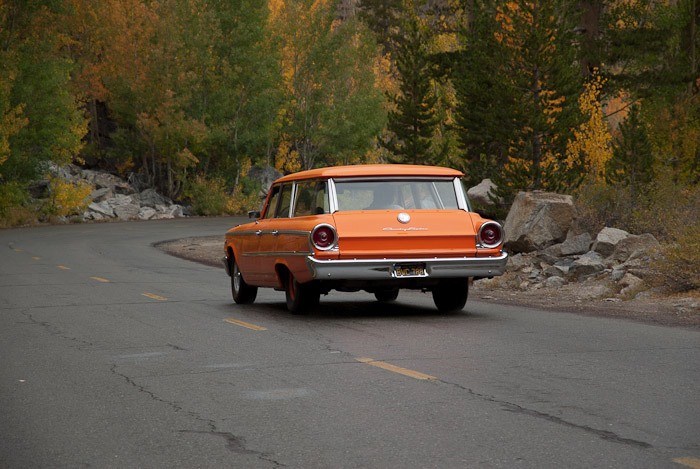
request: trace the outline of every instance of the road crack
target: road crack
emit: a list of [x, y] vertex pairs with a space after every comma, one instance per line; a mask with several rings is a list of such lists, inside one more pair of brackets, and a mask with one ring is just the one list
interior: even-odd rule
[[517, 404], [498, 399], [496, 397], [482, 394], [458, 384], [440, 380], [436, 380], [441, 383], [452, 386], [467, 392], [471, 395], [480, 399], [502, 406], [506, 411], [529, 416], [544, 420], [571, 428], [584, 431], [591, 434], [595, 435], [604, 440], [619, 444], [623, 444], [640, 448], [653, 448], [651, 444], [641, 441], [622, 437], [608, 430], [603, 430], [584, 425], [574, 423], [553, 415], [538, 411], [526, 408]]

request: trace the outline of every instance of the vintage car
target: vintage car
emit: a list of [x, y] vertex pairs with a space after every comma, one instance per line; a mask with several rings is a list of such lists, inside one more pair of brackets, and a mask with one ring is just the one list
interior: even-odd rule
[[249, 216], [257, 220], [233, 228], [226, 233], [224, 265], [231, 280], [233, 300], [239, 304], [253, 303], [259, 286], [285, 291], [287, 307], [293, 313], [301, 313], [317, 305], [321, 295], [332, 291], [368, 291], [382, 302], [395, 300], [400, 289], [418, 289], [431, 292], [435, 304], [440, 311], [454, 311], [463, 309], [467, 299], [470, 279], [502, 275], [508, 255], [501, 250], [504, 234], [500, 223], [484, 219], [470, 209], [459, 171], [440, 167], [401, 165], [355, 165], [309, 170], [282, 177], [272, 184], [261, 212], [251, 212]]

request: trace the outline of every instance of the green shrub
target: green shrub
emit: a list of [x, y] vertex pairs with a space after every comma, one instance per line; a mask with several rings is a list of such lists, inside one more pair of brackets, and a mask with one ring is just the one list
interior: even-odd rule
[[30, 203], [30, 197], [24, 186], [18, 182], [4, 182], [0, 187], [0, 227], [9, 227], [23, 225], [36, 222], [37, 218], [37, 213], [34, 207]]

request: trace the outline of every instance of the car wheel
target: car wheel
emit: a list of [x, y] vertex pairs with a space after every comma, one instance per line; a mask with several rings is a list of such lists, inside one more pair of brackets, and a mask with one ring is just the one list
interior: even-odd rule
[[230, 262], [231, 262], [231, 284], [232, 296], [235, 303], [240, 304], [249, 304], [253, 303], [257, 295], [258, 288], [250, 286], [245, 282], [235, 259], [232, 255]]
[[380, 302], [390, 302], [396, 300], [400, 290], [396, 289], [394, 290], [385, 290], [374, 292], [375, 299]]
[[291, 272], [288, 272], [285, 288], [286, 296], [286, 302], [288, 310], [293, 314], [303, 314], [318, 305], [320, 297], [320, 293], [315, 284], [311, 283], [303, 284], [299, 284], [294, 277]]
[[449, 280], [444, 280], [432, 290], [433, 300], [438, 310], [442, 312], [453, 312], [462, 310], [466, 303], [468, 296], [468, 290], [469, 284], [468, 279], [451, 279]]

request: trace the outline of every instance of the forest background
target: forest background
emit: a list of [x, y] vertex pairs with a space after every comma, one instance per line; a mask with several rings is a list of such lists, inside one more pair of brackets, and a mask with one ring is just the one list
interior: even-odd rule
[[503, 216], [518, 190], [544, 190], [574, 194], [587, 227], [615, 226], [633, 232], [652, 232], [665, 244], [665, 269], [674, 273], [670, 282], [683, 288], [700, 288], [700, 77], [698, 70], [699, 0], [19, 0], [0, 0], [0, 226], [12, 226], [81, 212], [92, 188], [50, 176], [49, 197], [39, 201], [29, 196], [30, 182], [47, 177], [49, 165], [70, 163], [117, 173], [191, 205], [197, 214], [239, 213], [259, 205], [258, 188], [246, 175], [253, 165], [271, 165], [285, 173], [322, 166], [380, 162], [441, 165], [461, 169], [473, 186], [488, 177], [497, 185], [494, 216]]

